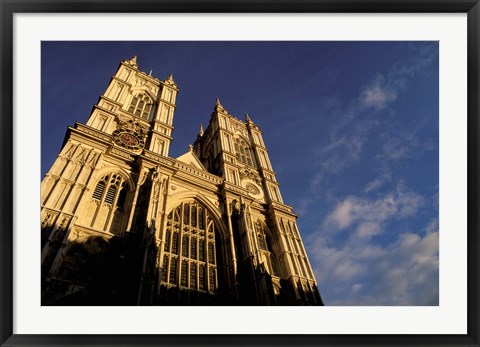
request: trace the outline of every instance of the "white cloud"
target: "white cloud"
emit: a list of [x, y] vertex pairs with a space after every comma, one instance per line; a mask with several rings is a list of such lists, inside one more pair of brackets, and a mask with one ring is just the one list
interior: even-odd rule
[[[409, 79], [426, 66], [434, 62], [437, 56], [437, 47], [436, 44], [417, 50], [412, 46], [410, 58], [400, 64], [392, 66], [390, 70], [373, 78], [359, 90], [358, 97], [346, 103], [336, 102], [330, 105], [329, 109], [324, 111], [326, 117], [333, 120], [331, 127], [328, 131], [330, 135], [327, 143], [322, 143], [317, 153], [319, 168], [317, 175], [312, 179], [309, 190], [316, 191], [324, 181], [323, 176], [330, 174], [336, 174], [349, 167], [360, 160], [367, 142], [381, 124], [388, 121], [373, 115], [372, 109], [378, 111], [388, 109], [389, 104], [396, 100], [408, 84]], [[396, 160], [407, 156], [418, 143], [414, 133], [410, 135], [406, 134], [402, 137], [398, 137], [396, 127], [387, 132], [382, 140], [385, 144], [376, 158], [387, 158]], [[366, 190], [374, 190], [381, 186], [382, 182], [378, 181], [372, 183]], [[433, 145], [425, 143], [420, 145], [433, 147]]]
[[381, 246], [366, 242], [355, 242], [351, 239], [340, 246], [334, 246], [331, 239], [324, 237], [310, 238], [307, 243], [307, 248], [311, 260], [316, 270], [316, 277], [319, 284], [319, 288], [327, 305], [438, 305], [438, 229], [435, 230], [436, 220], [432, 220], [426, 228], [423, 235], [410, 232], [401, 233], [391, 243]]
[[391, 175], [390, 171], [384, 168], [382, 174], [381, 172], [380, 176], [369, 182], [364, 189], [364, 193], [368, 193], [376, 190], [382, 187], [386, 183], [390, 181], [391, 181]]
[[435, 42], [430, 45], [412, 46], [409, 48], [412, 54], [411, 59], [401, 65], [394, 68], [391, 73], [392, 76], [412, 76], [424, 67], [429, 65], [433, 63], [438, 57], [438, 46]]
[[425, 124], [420, 123], [409, 126], [410, 131], [391, 132], [385, 133], [380, 136], [383, 141], [382, 150], [377, 155], [377, 159], [381, 159], [384, 158], [396, 161], [400, 159], [422, 154], [422, 153], [436, 149], [438, 145], [437, 144], [433, 144], [431, 139], [429, 139], [422, 141], [417, 134]]
[[402, 183], [399, 183], [396, 190], [374, 200], [365, 198], [361, 198], [354, 196], [350, 196], [339, 202], [331, 213], [326, 218], [323, 228], [328, 232], [334, 232], [338, 230], [343, 230], [352, 226], [356, 227], [354, 236], [363, 239], [368, 239], [382, 231], [383, 224], [389, 219], [393, 218], [397, 219], [413, 215], [424, 203], [424, 198], [416, 193], [406, 190]]
[[361, 93], [360, 98], [362, 105], [368, 108], [369, 107], [379, 110], [386, 108], [388, 104], [396, 100], [400, 92], [406, 87], [408, 78], [413, 77], [418, 71], [431, 64], [437, 59], [438, 53], [437, 45], [434, 44], [429, 46], [423, 46], [417, 49], [411, 46], [411, 57], [400, 65], [395, 65], [386, 75], [378, 75], [377, 78], [364, 88]]
[[[357, 165], [366, 157], [375, 158], [379, 166], [384, 166], [388, 171], [388, 165], [395, 161], [435, 148], [435, 141], [426, 142], [422, 143], [416, 133], [421, 128], [416, 124], [391, 124], [395, 114], [389, 107], [391, 103], [401, 97], [413, 76], [435, 61], [438, 55], [438, 45], [434, 43], [418, 50], [414, 44], [408, 49], [409, 57], [398, 64], [392, 65], [389, 71], [382, 71], [358, 89], [356, 98], [345, 100], [334, 99], [327, 108], [323, 108], [319, 115], [332, 121], [326, 122], [322, 134], [329, 134], [318, 138], [317, 148], [313, 150], [311, 159], [316, 172], [308, 180], [308, 187], [304, 190], [303, 199], [299, 202], [301, 214], [306, 214], [315, 206], [320, 196], [324, 200], [329, 200], [334, 193], [331, 188], [339, 178], [343, 174]], [[369, 193], [377, 190], [392, 180], [389, 175], [383, 174], [367, 183], [364, 189], [364, 193]], [[339, 211], [339, 223], [345, 223], [349, 221], [351, 211]], [[375, 233], [376, 228], [372, 225], [364, 225], [362, 228], [364, 237]], [[414, 126], [413, 132], [398, 133], [399, 129], [410, 128]], [[381, 111], [381, 113], [371, 111]]]
[[[395, 233], [391, 229], [392, 222], [415, 217], [428, 202], [424, 197], [410, 190], [400, 180], [395, 190], [388, 192], [373, 199], [355, 196], [349, 196], [339, 202], [327, 216], [317, 232], [307, 236], [304, 240], [322, 294], [327, 305], [438, 305], [438, 219], [434, 218], [420, 231], [405, 230]], [[384, 235], [381, 242], [373, 236]]]
[[333, 173], [338, 172], [348, 166], [355, 162], [359, 159], [363, 149], [363, 147], [367, 139], [366, 135], [369, 129], [365, 125], [360, 123], [359, 125], [348, 130], [344, 129], [343, 130], [341, 135], [333, 132], [329, 143], [323, 147], [320, 151], [322, 159], [321, 166], [323, 171]]
[[388, 87], [382, 82], [382, 78], [379, 78], [372, 84], [364, 88], [361, 95], [361, 100], [363, 105], [367, 107], [371, 107], [377, 110], [382, 110], [391, 102], [397, 99], [397, 91]]
[[368, 183], [365, 188], [364, 191], [366, 193], [373, 191], [379, 188], [384, 185], [384, 180], [380, 179], [379, 177]]
[[[386, 186], [392, 184], [392, 171], [388, 167], [396, 161], [432, 149], [436, 141], [424, 142], [423, 125], [420, 120], [407, 124], [397, 118], [392, 104], [399, 101], [415, 74], [422, 72], [424, 67], [434, 62], [438, 52], [438, 46], [433, 44], [425, 50], [412, 50], [409, 58], [374, 77], [357, 91], [357, 96], [352, 99], [337, 102], [322, 114], [333, 121], [325, 125], [323, 133], [328, 135], [318, 139], [318, 147], [314, 155], [317, 170], [310, 180], [310, 185], [302, 201], [302, 210], [305, 214], [311, 206], [320, 207], [333, 200], [337, 202], [328, 212], [316, 232], [305, 236], [304, 240], [323, 298], [327, 305], [438, 305], [438, 222], [435, 218], [422, 230], [400, 229], [409, 222], [416, 223], [432, 212], [430, 201], [405, 187], [401, 181], [393, 191], [382, 193]], [[375, 159], [381, 174], [373, 178], [358, 192], [338, 200], [338, 182], [352, 176], [347, 170], [354, 169], [364, 159]], [[365, 195], [375, 191], [375, 197]], [[362, 171], [366, 174], [372, 171]]]
[[356, 213], [358, 202], [353, 198], [347, 198], [347, 199], [338, 204], [334, 211], [330, 214], [327, 220], [330, 221], [340, 229], [344, 229], [350, 226], [356, 217]]
[[361, 290], [363, 286], [361, 283], [355, 283], [352, 287], [352, 291], [355, 292], [357, 292]]
[[381, 229], [381, 224], [377, 222], [373, 221], [368, 221], [359, 224], [357, 230], [358, 237], [362, 239], [368, 239], [377, 234], [380, 233]]

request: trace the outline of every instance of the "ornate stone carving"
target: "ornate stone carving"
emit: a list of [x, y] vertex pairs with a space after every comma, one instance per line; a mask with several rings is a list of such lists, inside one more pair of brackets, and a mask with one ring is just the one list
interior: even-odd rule
[[89, 161], [88, 159], [87, 165], [91, 167], [95, 167], [98, 161], [99, 157], [99, 153], [93, 152], [92, 151], [92, 156], [91, 154]]
[[258, 173], [250, 168], [245, 168], [245, 169], [239, 171], [240, 177], [242, 179], [249, 179], [254, 181], [258, 184], [261, 184], [261, 179], [258, 174]]
[[201, 194], [207, 197], [209, 197], [213, 196], [212, 192], [207, 190], [204, 190], [194, 186], [180, 182], [175, 182], [175, 185]]
[[72, 232], [72, 241], [79, 239], [80, 239], [80, 238], [83, 234], [83, 232], [77, 228], [75, 228]]
[[42, 222], [42, 228], [46, 228], [52, 226], [54, 220], [56, 216], [57, 215], [51, 212], [47, 212], [45, 217]]
[[84, 127], [86, 126], [80, 125], [79, 125], [77, 129], [78, 130], [87, 134], [91, 135], [95, 137], [103, 140], [108, 141], [111, 139], [111, 136], [107, 135], [105, 135], [95, 130]]
[[164, 81], [165, 84], [171, 86], [175, 88], [177, 88], [177, 86], [174, 81], [173, 79], [173, 75], [171, 74], [168, 79]]
[[81, 148], [80, 152], [77, 156], [76, 154], [75, 160], [82, 164], [83, 165], [85, 165], [86, 161], [86, 150], [85, 148]]
[[64, 155], [67, 159], [71, 159], [75, 151], [75, 150], [78, 146], [79, 145], [70, 144], [70, 145], [67, 150], [66, 150]]
[[129, 60], [124, 60], [123, 63], [124, 63], [135, 68], [138, 68], [137, 61], [137, 56], [135, 55], [134, 57]]
[[159, 163], [160, 163], [166, 166], [173, 166], [174, 164], [174, 162], [169, 160], [164, 159], [164, 158], [157, 154], [146, 150], [143, 154], [146, 158], [152, 159]]
[[146, 134], [148, 131], [148, 126], [145, 125], [132, 118], [119, 115], [117, 121], [117, 129], [120, 130], [129, 130], [137, 134], [142, 135]]
[[158, 180], [159, 178], [160, 171], [160, 167], [158, 165], [157, 168], [156, 166], [154, 170], [153, 168], [152, 177], [151, 175], [152, 182], [154, 182]]
[[134, 159], [133, 156], [120, 150], [113, 148], [110, 151], [110, 153], [117, 155], [128, 160], [132, 160]]
[[246, 188], [249, 192], [250, 193], [254, 195], [256, 195], [260, 194], [260, 190], [254, 185], [249, 183], [247, 183]]
[[173, 165], [177, 168], [181, 169], [182, 171], [195, 174], [197, 176], [210, 181], [216, 184], [218, 184], [222, 183], [222, 179], [211, 174], [205, 171], [200, 171], [193, 168], [189, 166], [184, 165], [178, 161]]

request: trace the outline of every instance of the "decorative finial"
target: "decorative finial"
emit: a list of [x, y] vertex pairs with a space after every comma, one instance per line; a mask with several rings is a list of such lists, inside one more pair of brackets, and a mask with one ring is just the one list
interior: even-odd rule
[[248, 122], [252, 122], [252, 121], [249, 116], [248, 113], [245, 113], [245, 120]]
[[129, 60], [128, 60], [123, 61], [131, 66], [136, 67], [137, 67], [137, 56], [135, 55]]
[[219, 98], [217, 96], [214, 109], [216, 111], [223, 111], [224, 109], [220, 102]]
[[193, 152], [193, 145], [189, 144], [188, 147], [190, 152]]
[[169, 76], [164, 82], [169, 85], [172, 86], [176, 87], [176, 85], [173, 79], [173, 75], [172, 72]]
[[201, 123], [198, 134], [199, 137], [203, 136], [204, 132], [203, 126]]
[[149, 75], [150, 76], [152, 76], [153, 69], [151, 69]]

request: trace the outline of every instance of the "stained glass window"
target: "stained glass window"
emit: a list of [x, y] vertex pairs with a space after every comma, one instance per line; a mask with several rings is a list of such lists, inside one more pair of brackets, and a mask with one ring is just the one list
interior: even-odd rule
[[196, 238], [192, 238], [191, 241], [191, 245], [190, 258], [196, 260], [197, 258], [197, 247]]
[[189, 239], [187, 235], [184, 235], [182, 238], [182, 256], [187, 257], [188, 257], [188, 255]]
[[210, 267], [209, 270], [209, 284], [210, 290], [214, 291], [216, 287], [215, 285], [216, 283], [215, 272], [216, 272], [214, 268]]
[[171, 231], [167, 229], [165, 237], [165, 242], [164, 251], [169, 252], [170, 240], [171, 235]]
[[168, 256], [166, 255], [165, 254], [163, 264], [162, 281], [166, 282], [167, 281], [168, 267]]
[[176, 276], [177, 274], [177, 260], [176, 258], [172, 258], [170, 263], [170, 267], [169, 282], [172, 283], [178, 283], [176, 282], [177, 280]]
[[186, 287], [187, 287], [188, 271], [188, 264], [186, 261], [182, 261], [181, 272], [181, 286]]
[[179, 233], [175, 232], [173, 234], [172, 242], [172, 246], [171, 253], [176, 254], [178, 254], [178, 243]]
[[190, 266], [190, 288], [193, 289], [197, 289], [197, 264], [195, 263], [191, 263]]
[[[216, 272], [216, 266], [207, 267], [206, 261], [210, 264], [215, 265], [215, 225], [212, 217], [205, 208], [196, 202], [192, 201], [183, 203], [171, 211], [167, 217], [164, 252], [166, 252], [166, 256], [163, 267], [164, 271], [162, 278], [163, 283], [167, 282], [167, 274], [169, 274], [168, 283], [171, 285], [178, 285], [192, 289], [203, 291], [215, 292], [217, 287]], [[181, 252], [179, 248], [181, 242]]]

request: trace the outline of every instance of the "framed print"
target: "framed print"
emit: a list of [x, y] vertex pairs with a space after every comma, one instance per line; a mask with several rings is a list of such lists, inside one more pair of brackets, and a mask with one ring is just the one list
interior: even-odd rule
[[2, 170], [2, 330], [1, 345], [203, 345], [478, 345], [478, 31], [479, 1], [425, 2], [350, 1], [297, 3], [279, 2], [103, 2], [55, 3], [2, 1]]

